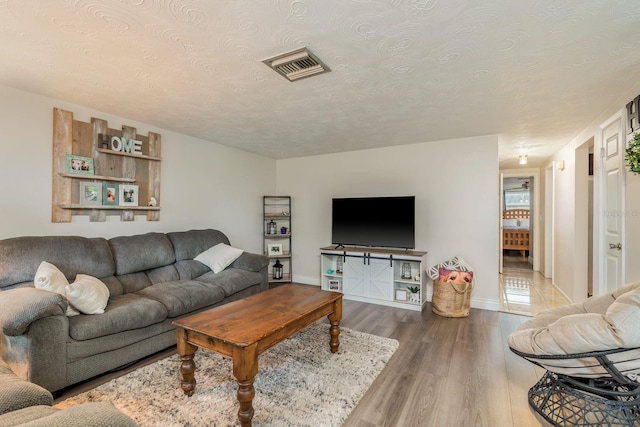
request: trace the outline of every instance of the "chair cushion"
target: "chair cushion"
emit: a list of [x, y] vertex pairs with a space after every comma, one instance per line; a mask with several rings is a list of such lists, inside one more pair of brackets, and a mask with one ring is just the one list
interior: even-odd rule
[[222, 288], [213, 284], [195, 280], [181, 280], [179, 281], [165, 282], [150, 286], [139, 291], [135, 294], [161, 302], [166, 308], [169, 318], [177, 317], [222, 301], [225, 297], [225, 293]]
[[141, 328], [160, 322], [166, 318], [168, 314], [164, 305], [152, 299], [145, 298], [133, 293], [115, 296], [110, 298], [104, 313], [99, 315], [82, 315], [69, 318], [69, 335], [76, 341], [86, 340], [130, 330]]
[[[640, 347], [640, 282], [638, 286], [626, 287], [627, 292], [620, 294], [614, 301], [615, 295], [596, 297], [600, 302], [591, 301], [585, 304], [573, 304], [543, 312], [521, 326], [508, 337], [509, 346], [520, 352], [533, 355], [565, 355], [617, 349]], [[579, 376], [589, 376], [603, 370], [598, 366], [593, 366], [593, 358], [579, 359], [557, 360], [542, 362], [547, 369], [553, 372]], [[585, 307], [602, 309], [603, 302], [609, 299], [614, 300], [603, 314], [586, 312]], [[640, 360], [634, 366], [626, 366], [627, 371], [640, 370]]]
[[216, 274], [211, 271], [197, 278], [197, 280], [217, 285], [224, 290], [225, 295], [229, 296], [255, 285], [258, 285], [262, 283], [262, 275], [258, 273], [249, 271], [232, 268], [228, 268]]

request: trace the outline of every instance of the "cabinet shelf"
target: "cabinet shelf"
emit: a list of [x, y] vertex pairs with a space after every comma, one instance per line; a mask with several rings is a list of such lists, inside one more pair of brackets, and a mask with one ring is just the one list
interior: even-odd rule
[[267, 255], [265, 252], [265, 256], [266, 256], [270, 259], [274, 259], [272, 260], [279, 259], [286, 259], [291, 258], [291, 253], [289, 252], [284, 252], [284, 253], [277, 255]]
[[150, 160], [155, 161], [162, 161], [161, 157], [158, 157], [141, 154], [132, 154], [123, 152], [115, 151], [108, 149], [101, 148], [97, 148], [96, 151], [106, 154], [113, 155], [129, 157], [140, 159]]
[[99, 175], [79, 175], [64, 173], [58, 173], [62, 177], [74, 179], [93, 180], [103, 181], [118, 182], [132, 183], [136, 182], [136, 178], [122, 178], [114, 177]]

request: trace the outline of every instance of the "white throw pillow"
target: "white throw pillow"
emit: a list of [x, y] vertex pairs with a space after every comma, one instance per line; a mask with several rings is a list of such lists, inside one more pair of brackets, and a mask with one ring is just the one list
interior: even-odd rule
[[[60, 294], [66, 298], [66, 288], [69, 284], [68, 281], [62, 272], [54, 265], [46, 261], [42, 261], [37, 270], [34, 280], [34, 284], [35, 288], [41, 289]], [[66, 313], [67, 316], [74, 316], [80, 313], [70, 305], [68, 305]]]
[[214, 273], [218, 273], [223, 270], [237, 259], [244, 251], [240, 249], [232, 247], [223, 243], [220, 243], [199, 254], [194, 259], [208, 266]]
[[102, 314], [108, 302], [109, 296], [109, 289], [103, 282], [96, 278], [88, 275], [78, 274], [75, 281], [66, 287], [67, 298], [72, 305], [81, 312], [85, 314]]

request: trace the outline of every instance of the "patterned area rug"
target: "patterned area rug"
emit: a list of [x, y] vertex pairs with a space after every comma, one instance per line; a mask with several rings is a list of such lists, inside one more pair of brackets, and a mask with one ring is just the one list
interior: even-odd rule
[[[398, 341], [341, 328], [339, 352], [335, 354], [329, 353], [329, 324], [315, 323], [308, 328], [273, 347], [258, 357], [259, 370], [254, 383], [255, 390], [253, 426], [341, 426], [398, 347]], [[231, 359], [206, 350], [197, 350], [196, 390], [192, 397], [186, 397], [180, 389], [179, 358], [174, 355], [106, 383], [92, 390], [60, 402], [55, 406], [62, 408], [89, 401], [109, 401], [143, 426], [230, 426], [239, 425], [237, 421], [238, 404], [236, 398], [237, 384], [233, 376]]]

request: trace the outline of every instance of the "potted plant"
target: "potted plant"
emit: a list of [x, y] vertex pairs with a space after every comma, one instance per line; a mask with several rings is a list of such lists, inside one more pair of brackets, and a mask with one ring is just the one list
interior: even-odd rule
[[407, 289], [410, 293], [409, 298], [409, 302], [420, 303], [420, 294], [419, 296], [420, 287], [418, 286], [413, 287], [408, 285]]
[[636, 174], [640, 174], [640, 133], [635, 133], [633, 139], [629, 142], [628, 147], [625, 152], [625, 162], [630, 171]]

